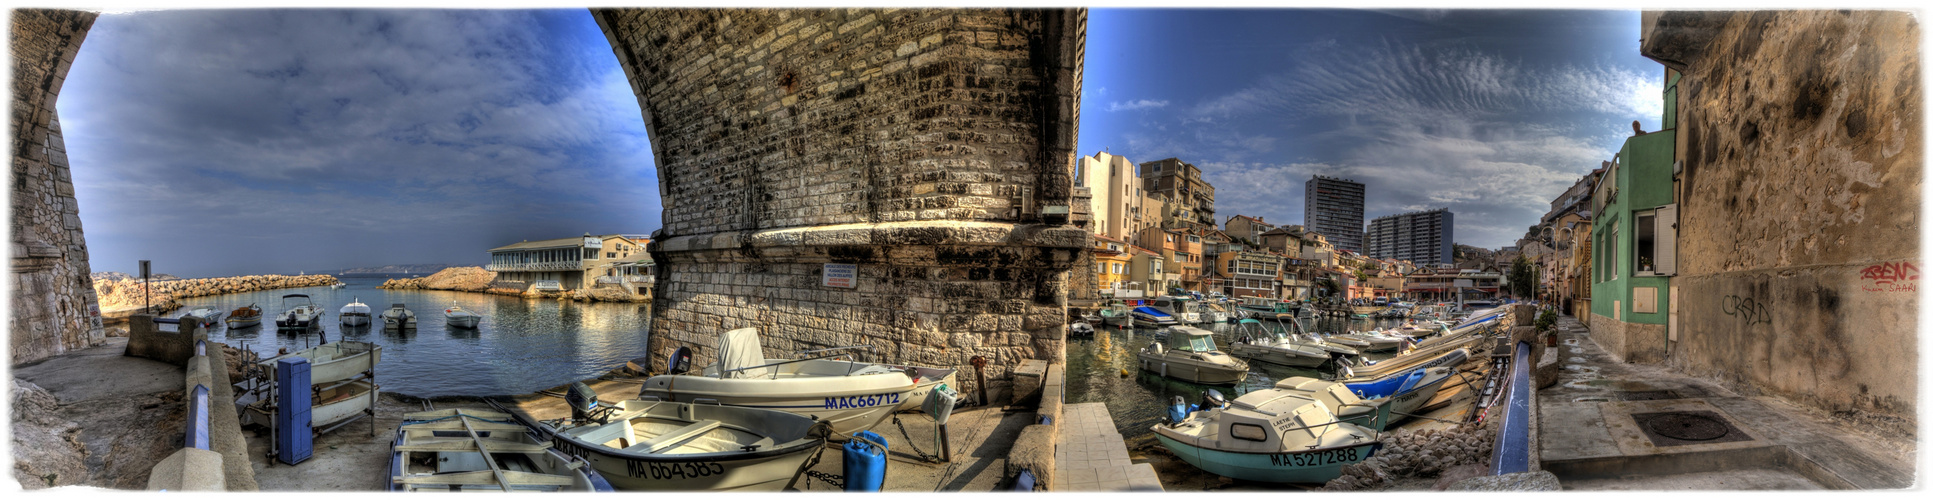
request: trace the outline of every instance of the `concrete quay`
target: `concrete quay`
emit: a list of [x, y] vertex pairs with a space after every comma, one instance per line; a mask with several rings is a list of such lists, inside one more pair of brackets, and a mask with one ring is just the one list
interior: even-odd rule
[[1914, 486], [1914, 438], [1869, 431], [1776, 398], [1738, 394], [1715, 382], [1679, 374], [1660, 366], [1621, 363], [1608, 356], [1573, 317], [1561, 317], [1557, 333], [1562, 366], [1557, 385], [1538, 391], [1541, 427], [1565, 431], [1543, 433], [1538, 445], [1543, 468], [1561, 478], [1564, 490], [1781, 490], [1804, 489], [1896, 489]]

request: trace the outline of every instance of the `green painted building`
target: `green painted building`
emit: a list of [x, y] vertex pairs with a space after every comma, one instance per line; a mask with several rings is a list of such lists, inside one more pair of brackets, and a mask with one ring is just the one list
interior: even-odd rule
[[1677, 214], [1675, 153], [1678, 73], [1666, 71], [1664, 130], [1630, 136], [1603, 173], [1593, 194], [1593, 212], [1597, 215], [1592, 228], [1592, 294], [1590, 326], [1594, 337], [1612, 354], [1628, 362], [1662, 362], [1672, 342], [1672, 296], [1671, 276], [1675, 275]]

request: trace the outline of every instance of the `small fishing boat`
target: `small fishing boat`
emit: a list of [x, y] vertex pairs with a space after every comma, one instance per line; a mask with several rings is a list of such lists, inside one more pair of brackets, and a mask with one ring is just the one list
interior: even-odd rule
[[1442, 350], [1420, 349], [1401, 355], [1379, 361], [1366, 361], [1358, 359], [1342, 365], [1339, 381], [1346, 383], [1374, 382], [1393, 375], [1420, 368], [1443, 367], [1457, 367], [1469, 359], [1470, 351], [1464, 348], [1458, 348], [1451, 350]]
[[724, 405], [786, 411], [831, 423], [835, 437], [871, 429], [888, 418], [907, 401], [922, 380], [937, 379], [912, 368], [834, 358], [849, 357], [850, 351], [871, 348], [863, 345], [801, 351], [795, 359], [765, 358], [756, 328], [741, 328], [722, 333], [718, 345], [718, 361], [704, 368], [700, 374], [676, 373], [654, 376], [645, 380], [639, 397], [650, 396], [673, 402], [713, 402]]
[[294, 357], [305, 358], [310, 364], [310, 383], [315, 386], [348, 379], [373, 369], [381, 360], [382, 346], [371, 342], [353, 341], [338, 341], [266, 359], [259, 362], [270, 381], [276, 380], [276, 363], [282, 359]]
[[344, 306], [339, 311], [339, 319], [342, 325], [347, 326], [362, 326], [371, 325], [371, 320], [370, 307], [366, 304], [360, 302], [359, 297]]
[[1132, 317], [1129, 309], [1124, 302], [1115, 301], [1105, 308], [1097, 312], [1106, 326], [1128, 326], [1132, 321]]
[[1375, 425], [1375, 418], [1382, 407], [1387, 406], [1389, 410], [1384, 426], [1401, 421], [1413, 415], [1415, 411], [1434, 397], [1442, 386], [1456, 374], [1454, 367], [1439, 367], [1416, 368], [1416, 369], [1375, 380], [1352, 383], [1325, 381], [1307, 377], [1293, 377], [1276, 382], [1275, 388], [1302, 393], [1327, 405], [1337, 416], [1339, 420], [1379, 430], [1386, 430]]
[[412, 329], [416, 328], [416, 318], [413, 312], [407, 309], [404, 303], [394, 303], [391, 308], [383, 312], [380, 316], [385, 329]]
[[459, 328], [477, 328], [481, 318], [478, 314], [468, 311], [462, 309], [458, 306], [454, 305], [444, 310], [447, 325]]
[[1217, 349], [1212, 338], [1212, 332], [1195, 327], [1171, 326], [1168, 342], [1175, 344], [1171, 349], [1162, 342], [1153, 342], [1137, 353], [1141, 369], [1179, 380], [1208, 385], [1233, 385], [1247, 378], [1249, 368], [1248, 364]]
[[211, 328], [222, 324], [221, 320], [222, 314], [220, 310], [214, 307], [197, 307], [187, 312], [184, 317], [192, 316], [201, 320], [199, 325], [203, 328]]
[[1077, 321], [1069, 325], [1069, 335], [1080, 337], [1092, 337], [1095, 332], [1094, 328], [1086, 321]]
[[612, 485], [583, 459], [570, 456], [553, 448], [552, 442], [506, 413], [471, 409], [448, 409], [407, 413], [393, 436], [388, 491], [614, 491]]
[[1338, 421], [1335, 416], [1324, 404], [1301, 393], [1279, 389], [1264, 389], [1245, 394], [1222, 407], [1210, 406], [1191, 413], [1178, 408], [1171, 409], [1169, 421], [1152, 427], [1158, 442], [1183, 461], [1210, 473], [1243, 480], [1277, 483], [1323, 483], [1340, 476], [1342, 467], [1369, 459], [1381, 447], [1380, 434], [1372, 428]]
[[320, 317], [321, 313], [306, 294], [289, 294], [282, 296], [284, 312], [274, 321], [279, 329], [308, 329], [319, 325], [315, 321]]
[[1180, 324], [1195, 324], [1203, 322], [1202, 314], [1197, 310], [1198, 306], [1192, 298], [1177, 296], [1163, 296], [1155, 298], [1149, 306], [1172, 317]]
[[1178, 324], [1178, 320], [1173, 316], [1165, 312], [1150, 306], [1141, 306], [1134, 309], [1129, 313], [1134, 327], [1164, 327]]
[[261, 325], [262, 309], [253, 303], [248, 306], [240, 307], [230, 312], [225, 320], [229, 329], [236, 329]]
[[1250, 360], [1295, 367], [1315, 367], [1327, 362], [1331, 356], [1327, 351], [1309, 346], [1300, 345], [1290, 342], [1288, 335], [1280, 332], [1269, 331], [1261, 326], [1259, 321], [1251, 319], [1239, 320], [1236, 340], [1229, 345], [1228, 352], [1234, 356]]
[[559, 450], [583, 459], [619, 490], [714, 490], [779, 491], [804, 472], [804, 462], [823, 449], [831, 424], [786, 411], [721, 405], [657, 401], [649, 398], [619, 402], [583, 419], [563, 419], [540, 422], [539, 427]]
[[[366, 378], [340, 381], [330, 384], [314, 384], [316, 391], [312, 395], [310, 414], [311, 428], [325, 431], [336, 424], [343, 423], [361, 416], [371, 415], [375, 398], [379, 397], [379, 387]], [[268, 407], [268, 401], [259, 401], [246, 406], [242, 419], [244, 424], [266, 426], [273, 422], [273, 410]]]
[[332, 289], [342, 289], [346, 287], [346, 283], [344, 283], [339, 282], [332, 285], [331, 286]]

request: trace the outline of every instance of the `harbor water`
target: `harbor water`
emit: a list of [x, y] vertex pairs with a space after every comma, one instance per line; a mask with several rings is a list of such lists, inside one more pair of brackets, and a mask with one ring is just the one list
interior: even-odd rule
[[[210, 328], [209, 339], [271, 357], [284, 348], [291, 352], [315, 345], [323, 339], [369, 341], [383, 346], [382, 359], [375, 371], [381, 391], [421, 397], [523, 394], [601, 375], [644, 353], [648, 316], [646, 303], [587, 303], [463, 292], [376, 289], [383, 281], [408, 275], [363, 275], [342, 277], [345, 288], [317, 287], [273, 290], [182, 299], [183, 307], [166, 315], [176, 318], [197, 307], [214, 307], [226, 313], [252, 303], [263, 309], [263, 325], [230, 331], [225, 324]], [[407, 332], [385, 331], [376, 317], [373, 326], [345, 328], [338, 318], [340, 307], [358, 298], [376, 315], [400, 302], [417, 315], [418, 328]], [[282, 295], [306, 293], [323, 313], [320, 328], [305, 333], [279, 332], [272, 320], [284, 310]], [[483, 316], [477, 328], [465, 329], [446, 326], [443, 311], [453, 304]]]
[[[1295, 376], [1333, 379], [1336, 368], [1332, 362], [1316, 368], [1290, 367], [1251, 361], [1248, 378], [1234, 387], [1201, 385], [1163, 377], [1158, 374], [1140, 370], [1136, 354], [1153, 341], [1158, 328], [1121, 328], [1100, 326], [1092, 338], [1073, 337], [1067, 343], [1066, 385], [1065, 402], [1069, 404], [1095, 402], [1105, 403], [1114, 422], [1131, 449], [1154, 441], [1150, 428], [1161, 421], [1175, 396], [1181, 396], [1190, 404], [1200, 404], [1204, 390], [1217, 390], [1230, 400], [1250, 391], [1272, 387], [1276, 381]], [[1367, 330], [1400, 324], [1403, 320], [1304, 319], [1303, 326], [1315, 332], [1332, 333]], [[1225, 351], [1237, 336], [1235, 323], [1206, 323], [1193, 326], [1214, 332], [1215, 345]], [[1394, 352], [1364, 353], [1366, 359], [1377, 360], [1390, 358]], [[1273, 324], [1273, 320], [1262, 320], [1266, 324]]]

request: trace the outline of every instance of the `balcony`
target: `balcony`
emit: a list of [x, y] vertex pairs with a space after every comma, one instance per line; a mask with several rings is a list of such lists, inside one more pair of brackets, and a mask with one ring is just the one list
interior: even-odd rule
[[581, 261], [562, 261], [560, 262], [522, 263], [506, 264], [492, 264], [485, 266], [487, 270], [495, 272], [514, 271], [565, 271], [581, 269]]

